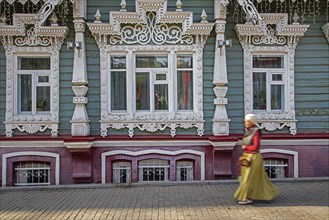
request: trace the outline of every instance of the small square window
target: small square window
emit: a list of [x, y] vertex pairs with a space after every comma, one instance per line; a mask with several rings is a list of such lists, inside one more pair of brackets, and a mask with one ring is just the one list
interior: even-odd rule
[[272, 81], [282, 81], [283, 79], [282, 74], [272, 74]]
[[49, 82], [49, 76], [38, 76], [38, 82], [41, 83], [45, 82]]

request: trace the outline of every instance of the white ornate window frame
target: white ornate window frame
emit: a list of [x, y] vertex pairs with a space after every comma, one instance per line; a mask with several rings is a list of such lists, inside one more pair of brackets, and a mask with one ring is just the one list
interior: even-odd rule
[[[167, 0], [136, 0], [136, 12], [128, 12], [123, 8], [118, 12], [110, 12], [110, 23], [101, 23], [99, 11], [95, 14], [96, 20], [94, 23], [88, 23], [89, 28], [95, 38], [100, 50], [101, 102], [101, 136], [107, 136], [107, 128], [118, 129], [128, 128], [128, 133], [131, 138], [134, 134], [134, 129], [151, 132], [162, 131], [169, 127], [172, 136], [176, 136], [176, 128], [182, 128], [186, 129], [196, 127], [198, 135], [203, 135], [204, 130], [203, 107], [203, 47], [214, 25], [215, 24], [207, 22], [205, 13], [201, 14], [202, 22], [195, 24], [193, 22], [193, 16], [192, 12], [184, 12], [179, 8], [174, 11], [167, 11]], [[131, 59], [134, 53], [138, 52], [163, 53], [168, 53], [174, 57], [175, 53], [184, 52], [193, 54], [193, 76], [194, 106], [193, 111], [188, 112], [170, 111], [167, 113], [137, 113], [132, 109], [127, 108], [127, 113], [119, 113], [111, 112], [109, 106], [109, 96], [108, 92], [109, 80], [107, 76], [109, 72], [109, 55], [117, 53], [121, 53], [128, 54], [127, 58]], [[149, 12], [155, 14], [154, 21], [148, 16]], [[128, 102], [133, 100], [132, 98], [133, 93], [127, 95]], [[127, 78], [127, 86], [130, 85], [132, 79]], [[128, 66], [131, 62], [127, 61], [127, 72], [131, 71]], [[168, 72], [172, 73], [177, 70], [174, 68]], [[152, 35], [146, 33], [151, 30]], [[174, 60], [169, 60], [169, 62], [174, 62]], [[145, 36], [142, 40], [141, 36]], [[159, 36], [164, 38], [157, 38]]]
[[[310, 25], [302, 25], [296, 22], [290, 25], [288, 23], [288, 15], [284, 13], [280, 14], [269, 14], [265, 13], [260, 16], [264, 19], [254, 26], [248, 21], [244, 24], [237, 24], [235, 27], [238, 37], [244, 51], [244, 106], [245, 114], [252, 113], [257, 115], [259, 127], [263, 128], [269, 131], [273, 131], [277, 129], [281, 129], [286, 126], [290, 128], [290, 134], [294, 135], [297, 133], [295, 113], [294, 80], [294, 67], [295, 51], [298, 41], [304, 34], [309, 26]], [[287, 60], [285, 68], [285, 87], [285, 107], [284, 111], [277, 112], [273, 111], [269, 112], [261, 112], [253, 110], [252, 75], [252, 58], [254, 54], [260, 55], [260, 54], [276, 56], [285, 56], [285, 60]]]
[[329, 44], [329, 22], [325, 24], [321, 27], [321, 28]]
[[[6, 110], [5, 121], [6, 137], [12, 137], [14, 129], [18, 129], [21, 132], [26, 132], [32, 134], [39, 132], [43, 132], [47, 129], [51, 129], [51, 135], [56, 137], [58, 133], [59, 115], [59, 51], [68, 32], [68, 28], [55, 25], [49, 26], [41, 26], [36, 32], [35, 25], [34, 27], [36, 14], [13, 14], [13, 25], [0, 24], [0, 39], [4, 47], [6, 54]], [[50, 57], [50, 66], [51, 66], [49, 79], [50, 83], [51, 97], [50, 103], [51, 107], [49, 113], [35, 114], [20, 114], [17, 110], [17, 81], [15, 75], [16, 67], [15, 65], [17, 57], [21, 56], [28, 57], [32, 57], [36, 55], [45, 55]]]

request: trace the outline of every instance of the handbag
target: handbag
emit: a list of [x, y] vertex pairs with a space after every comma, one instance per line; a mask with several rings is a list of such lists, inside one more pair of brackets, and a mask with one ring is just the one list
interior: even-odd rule
[[242, 166], [249, 167], [251, 165], [252, 159], [248, 157], [241, 156], [240, 158], [239, 156], [239, 165]]

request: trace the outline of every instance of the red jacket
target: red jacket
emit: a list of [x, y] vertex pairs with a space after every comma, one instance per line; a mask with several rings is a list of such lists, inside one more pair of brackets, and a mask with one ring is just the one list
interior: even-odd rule
[[249, 153], [250, 154], [259, 152], [260, 144], [260, 132], [257, 128], [257, 130], [254, 135], [252, 143], [254, 144], [250, 145], [245, 145], [245, 149], [243, 150], [245, 153]]

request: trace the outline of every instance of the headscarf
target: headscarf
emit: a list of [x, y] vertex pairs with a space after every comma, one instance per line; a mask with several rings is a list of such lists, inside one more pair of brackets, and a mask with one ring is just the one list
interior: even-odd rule
[[256, 124], [257, 123], [257, 119], [255, 114], [247, 114], [246, 116], [245, 114], [245, 119], [243, 120], [248, 121], [249, 121], [253, 124]]

